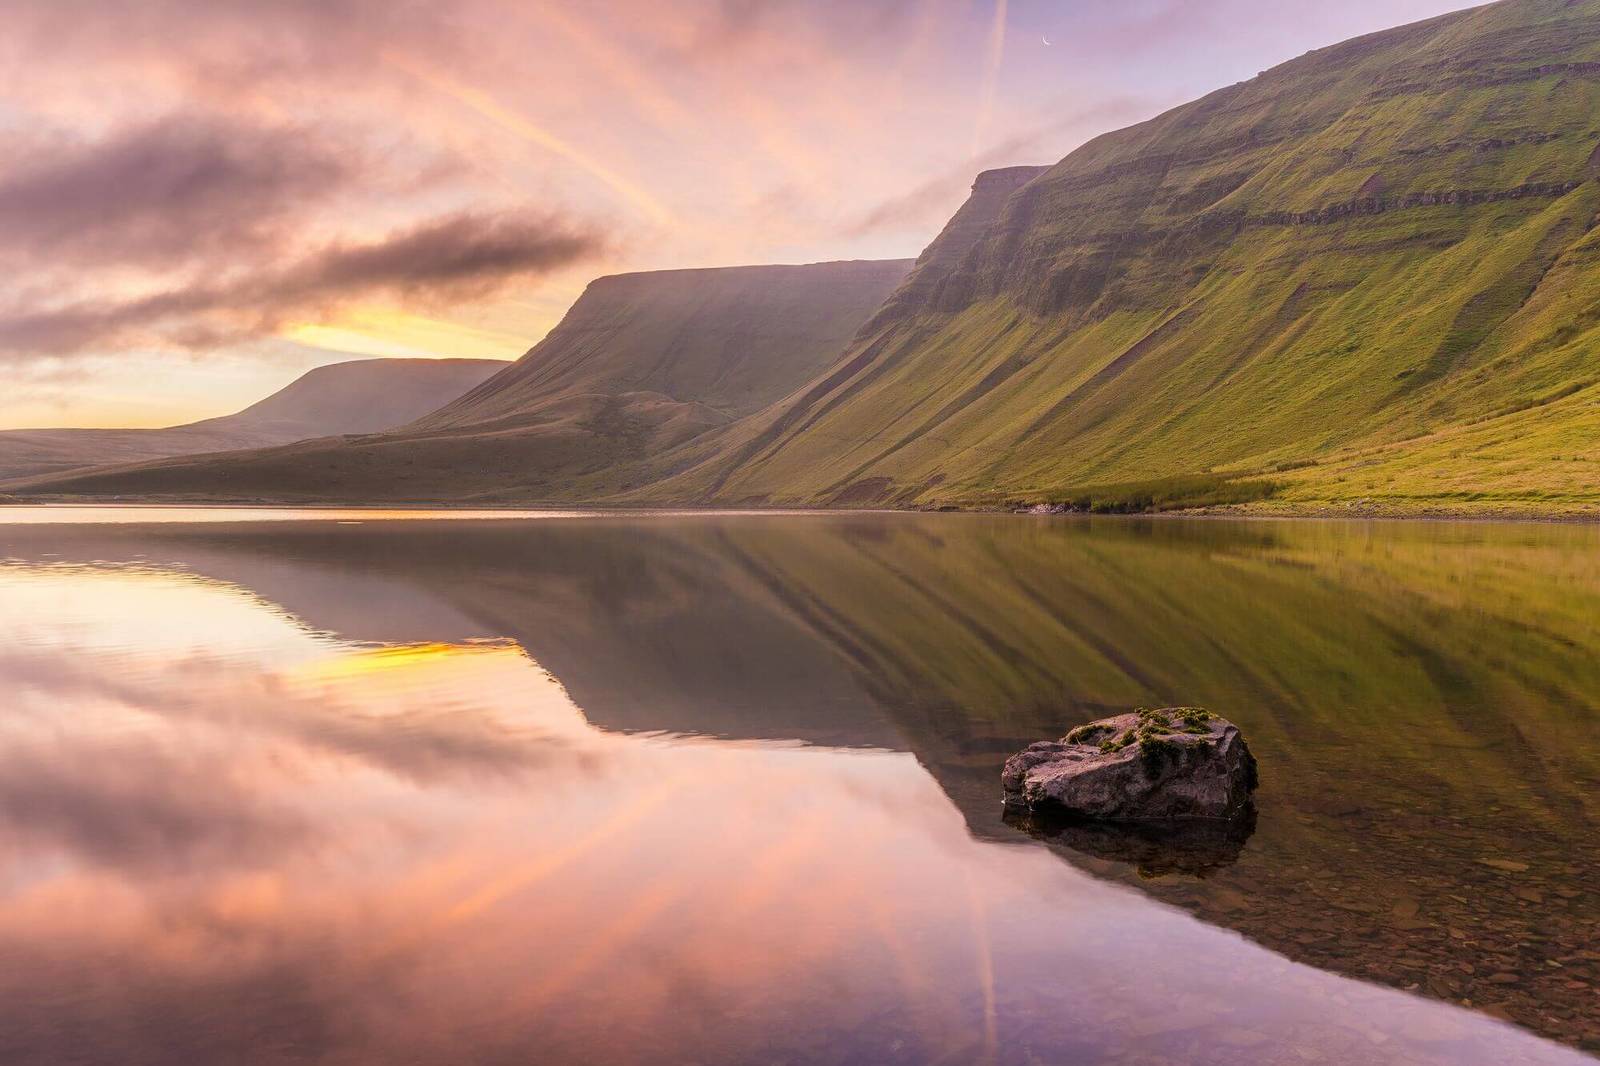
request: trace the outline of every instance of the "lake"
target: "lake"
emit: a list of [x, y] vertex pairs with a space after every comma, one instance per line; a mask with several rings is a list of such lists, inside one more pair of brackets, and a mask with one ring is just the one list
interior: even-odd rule
[[[1046, 519], [949, 515], [469, 515], [8, 508], [0, 512], [0, 1055], [5, 1064], [372, 1063], [1579, 1063], [1600, 1047], [1600, 528], [1553, 525]], [[1261, 765], [1251, 831], [1195, 845], [1074, 831], [1035, 835], [1001, 817], [998, 771], [1011, 751], [1111, 712], [1164, 704], [1203, 705], [1240, 723]]]

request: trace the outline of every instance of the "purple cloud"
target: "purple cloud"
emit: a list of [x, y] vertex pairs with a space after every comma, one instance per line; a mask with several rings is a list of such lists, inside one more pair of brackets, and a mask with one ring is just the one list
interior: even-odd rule
[[184, 347], [199, 347], [271, 333], [291, 317], [326, 312], [357, 298], [398, 294], [418, 303], [485, 296], [516, 280], [539, 276], [600, 253], [607, 243], [599, 233], [559, 217], [529, 214], [497, 216], [461, 214], [433, 220], [371, 243], [336, 243], [312, 252], [278, 270], [265, 270], [218, 282], [202, 282], [124, 301], [86, 301], [34, 312], [21, 308], [0, 316], [0, 351], [17, 355], [66, 355], [97, 345], [153, 341]]
[[323, 137], [300, 129], [265, 129], [191, 116], [175, 116], [147, 125], [117, 131], [100, 141], [71, 147], [24, 161], [0, 178], [0, 257], [14, 261], [106, 267], [124, 264], [159, 270], [190, 262], [202, 254], [263, 249], [279, 244], [282, 226], [358, 179], [362, 169], [357, 151], [336, 149]]

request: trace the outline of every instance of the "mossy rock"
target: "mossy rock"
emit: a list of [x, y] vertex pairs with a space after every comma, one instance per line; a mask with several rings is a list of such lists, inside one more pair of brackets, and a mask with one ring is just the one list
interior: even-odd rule
[[1258, 783], [1258, 766], [1236, 725], [1198, 707], [1147, 708], [1080, 726], [1061, 740], [1036, 743], [1008, 760], [1001, 779], [1007, 809], [1106, 821], [1149, 822], [1239, 818], [1252, 808], [1252, 794]]

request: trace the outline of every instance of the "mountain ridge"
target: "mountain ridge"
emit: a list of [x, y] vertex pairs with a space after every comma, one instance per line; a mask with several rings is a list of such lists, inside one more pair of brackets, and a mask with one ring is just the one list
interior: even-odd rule
[[[611, 274], [594, 279], [549, 336], [494, 379], [416, 422], [417, 429], [456, 428], [523, 412], [549, 397], [580, 391], [597, 391], [595, 364], [600, 364], [600, 382], [615, 393], [650, 392], [742, 416], [782, 396], [771, 384], [770, 363], [774, 356], [795, 358], [802, 366], [820, 363], [851, 338], [858, 315], [870, 314], [910, 267], [908, 260], [849, 260], [808, 264], [691, 268]], [[640, 302], [672, 303], [682, 321], [644, 323], [675, 331], [644, 366], [619, 362], [640, 322], [653, 309]], [[780, 329], [767, 322], [729, 321], [741, 302], [760, 306], [761, 315], [786, 315]], [[704, 306], [685, 310], [695, 300]], [[707, 334], [708, 328], [728, 335]]]

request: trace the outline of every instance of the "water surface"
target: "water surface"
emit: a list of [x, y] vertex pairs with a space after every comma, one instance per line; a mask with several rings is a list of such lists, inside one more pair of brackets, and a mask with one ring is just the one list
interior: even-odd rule
[[[955, 516], [577, 516], [448, 520], [376, 513], [194, 523], [169, 510], [160, 521], [12, 522], [0, 536], [0, 1060], [9, 1063], [909, 1062], [1566, 1063], [1600, 1047], [1600, 905], [1593, 890], [1600, 769], [1600, 535], [1591, 527], [1033, 520]], [[1249, 838], [1211, 851], [1071, 834], [1041, 840], [1001, 819], [996, 779], [1007, 752], [1098, 716], [1149, 703], [1203, 704], [1240, 722], [1263, 766], [1258, 819]]]

